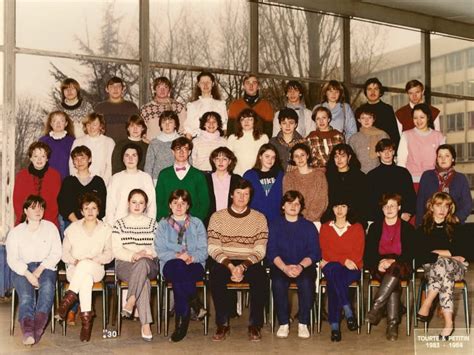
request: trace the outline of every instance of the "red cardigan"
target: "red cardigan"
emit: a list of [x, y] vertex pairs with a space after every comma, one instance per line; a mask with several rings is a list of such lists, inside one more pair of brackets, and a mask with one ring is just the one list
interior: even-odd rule
[[322, 253], [322, 257], [325, 261], [332, 262], [338, 262], [343, 265], [346, 259], [349, 259], [356, 263], [360, 271], [363, 266], [363, 260], [365, 240], [365, 234], [362, 225], [358, 223], [352, 224], [344, 234], [340, 238], [332, 226], [330, 226], [330, 221], [322, 225], [320, 232], [320, 246]]
[[54, 223], [58, 228], [58, 208], [57, 199], [61, 186], [61, 177], [58, 171], [53, 168], [49, 167], [43, 178], [40, 187], [40, 182], [38, 178], [29, 173], [27, 168], [20, 171], [17, 175], [15, 181], [13, 195], [13, 202], [16, 219], [15, 220], [15, 225], [19, 225], [23, 209], [23, 205], [28, 196], [32, 194], [39, 195], [45, 199], [46, 203], [46, 208], [44, 214], [44, 219]]

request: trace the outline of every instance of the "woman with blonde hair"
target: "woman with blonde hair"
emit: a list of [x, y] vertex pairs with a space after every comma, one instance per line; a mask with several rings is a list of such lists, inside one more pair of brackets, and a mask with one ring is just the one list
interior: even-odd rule
[[459, 224], [459, 220], [455, 215], [455, 203], [449, 194], [442, 192], [437, 192], [427, 201], [427, 210], [423, 218], [423, 222], [418, 231], [417, 244], [418, 242], [416, 262], [424, 268], [428, 292], [417, 314], [417, 320], [428, 323], [432, 314], [431, 306], [438, 295], [439, 301], [444, 319], [444, 326], [439, 336], [439, 340], [448, 340], [454, 331], [453, 315], [454, 309], [454, 299], [453, 294], [455, 282], [463, 279], [468, 265], [466, 258], [469, 251], [469, 236]]

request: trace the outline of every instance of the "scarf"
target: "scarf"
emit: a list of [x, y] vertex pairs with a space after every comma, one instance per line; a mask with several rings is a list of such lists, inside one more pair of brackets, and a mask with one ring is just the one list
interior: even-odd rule
[[375, 150], [375, 147], [379, 140], [380, 140], [380, 136], [383, 131], [375, 127], [371, 127], [367, 128], [363, 127], [360, 127], [360, 132], [369, 137], [369, 158], [372, 159], [377, 159], [377, 154]]
[[455, 173], [454, 167], [450, 167], [450, 168], [446, 170], [442, 170], [438, 167], [436, 167], [435, 172], [438, 179], [439, 186], [438, 187], [438, 192], [442, 192], [449, 193], [450, 191], [449, 187], [454, 177]]
[[221, 135], [218, 129], [213, 133], [208, 132], [204, 130], [200, 130], [200, 138], [201, 138], [206, 141], [218, 141], [221, 136]]
[[28, 172], [32, 175], [40, 179], [43, 179], [44, 176], [49, 167], [49, 163], [47, 162], [43, 168], [39, 170], [34, 167], [32, 163], [31, 162], [28, 166]]
[[180, 136], [176, 131], [172, 132], [174, 133], [168, 134], [165, 133], [161, 131], [157, 134], [156, 139], [160, 140], [158, 141], [167, 142], [171, 142], [175, 139], [180, 137]]
[[185, 233], [188, 228], [189, 228], [190, 222], [190, 218], [189, 214], [187, 214], [182, 227], [171, 215], [168, 219], [168, 224], [177, 232], [178, 236], [177, 241], [178, 245], [182, 245], [185, 250], [186, 246], [186, 242]]
[[252, 96], [251, 96], [246, 93], [244, 93], [244, 97], [245, 102], [251, 106], [255, 105], [259, 99], [259, 92], [257, 91], [256, 95]]

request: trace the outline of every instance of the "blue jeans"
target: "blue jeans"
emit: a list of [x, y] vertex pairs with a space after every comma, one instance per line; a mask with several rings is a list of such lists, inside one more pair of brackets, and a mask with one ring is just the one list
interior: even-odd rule
[[[39, 279], [39, 287], [37, 297], [35, 289], [25, 277], [12, 272], [12, 281], [19, 298], [19, 322], [25, 318], [29, 318], [33, 319], [36, 313], [42, 312], [48, 314], [50, 313], [54, 301], [56, 282], [56, 271], [45, 269], [42, 273]], [[28, 264], [28, 269], [31, 273], [41, 264], [38, 262], [33, 262]]]

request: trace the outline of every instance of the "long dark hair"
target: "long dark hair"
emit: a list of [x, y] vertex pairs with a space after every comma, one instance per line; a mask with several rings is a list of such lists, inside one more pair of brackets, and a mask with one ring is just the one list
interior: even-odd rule
[[337, 167], [335, 163], [335, 155], [339, 152], [343, 152], [347, 154], [348, 158], [350, 158], [348, 162], [349, 170], [355, 169], [356, 170], [360, 170], [361, 166], [360, 162], [357, 157], [351, 146], [345, 143], [341, 143], [334, 146], [329, 156], [328, 162], [326, 166], [327, 172], [328, 175], [337, 173], [338, 171]]

